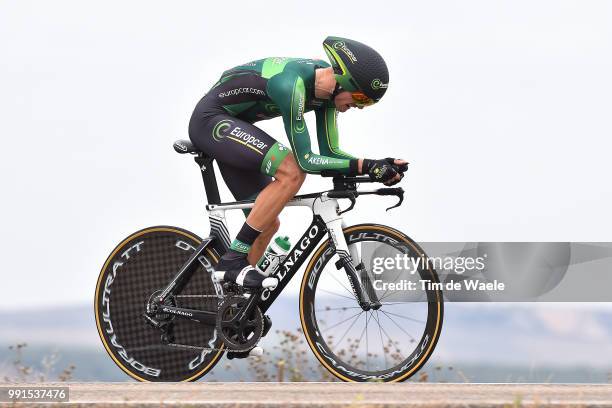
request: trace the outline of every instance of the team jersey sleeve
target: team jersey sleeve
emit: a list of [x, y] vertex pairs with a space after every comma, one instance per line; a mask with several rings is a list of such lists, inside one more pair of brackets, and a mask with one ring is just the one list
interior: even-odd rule
[[356, 159], [355, 157], [343, 151], [339, 147], [339, 137], [337, 125], [337, 109], [333, 106], [325, 106], [321, 109], [316, 110], [317, 136], [320, 153], [331, 157], [346, 159]]
[[306, 95], [303, 79], [295, 73], [282, 73], [271, 78], [268, 82], [268, 94], [280, 109], [288, 139], [299, 167], [305, 172], [317, 174], [325, 170], [332, 170], [346, 174], [351, 172], [351, 160], [347, 158], [341, 158], [312, 153], [311, 142], [304, 116]]

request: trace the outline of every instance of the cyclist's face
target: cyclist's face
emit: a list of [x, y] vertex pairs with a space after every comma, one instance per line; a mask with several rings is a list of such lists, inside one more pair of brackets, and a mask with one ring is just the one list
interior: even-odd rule
[[336, 108], [339, 112], [345, 112], [349, 109], [353, 107], [357, 107], [353, 98], [351, 92], [345, 91], [341, 91], [343, 92], [338, 93], [334, 99], [334, 101]]

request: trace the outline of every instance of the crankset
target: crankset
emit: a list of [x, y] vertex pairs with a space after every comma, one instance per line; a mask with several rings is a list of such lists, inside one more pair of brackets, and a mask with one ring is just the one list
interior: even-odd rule
[[146, 312], [142, 315], [147, 323], [161, 332], [161, 343], [166, 346], [179, 349], [205, 351], [220, 351], [220, 348], [175, 343], [174, 328], [176, 316], [162, 311], [164, 306], [177, 306], [177, 298], [200, 298], [204, 300], [215, 298], [219, 301], [216, 322], [216, 328], [224, 345], [223, 349], [236, 358], [246, 357], [248, 353], [271, 328], [271, 319], [267, 316], [262, 315], [261, 310], [255, 305], [250, 306], [251, 310], [248, 314], [246, 308], [249, 304], [249, 297], [243, 296], [246, 292], [241, 286], [225, 284], [224, 289], [227, 295], [177, 295], [166, 298], [162, 305], [159, 300], [161, 291], [155, 291], [149, 298], [146, 305]]
[[216, 324], [217, 332], [225, 345], [230, 351], [242, 351], [249, 350], [257, 345], [263, 334], [265, 324], [263, 314], [257, 305], [250, 304], [249, 298], [241, 296], [231, 296], [224, 299], [219, 306]]

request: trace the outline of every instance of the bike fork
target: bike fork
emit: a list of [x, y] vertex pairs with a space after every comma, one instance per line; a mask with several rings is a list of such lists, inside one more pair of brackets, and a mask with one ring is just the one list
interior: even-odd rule
[[[328, 223], [327, 226], [331, 241], [340, 259], [336, 263], [337, 270], [344, 269], [352, 289], [361, 308], [366, 311], [372, 309], [376, 310], [380, 308], [381, 304], [373, 287], [368, 271], [360, 260], [358, 251], [355, 245], [348, 245], [342, 231], [342, 225], [343, 223], [341, 219], [337, 219]], [[354, 262], [360, 262], [356, 266]], [[361, 280], [358, 276], [361, 275]]]

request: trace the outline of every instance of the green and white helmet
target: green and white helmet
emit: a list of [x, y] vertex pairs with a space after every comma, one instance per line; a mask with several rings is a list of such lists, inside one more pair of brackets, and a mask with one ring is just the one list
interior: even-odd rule
[[352, 92], [360, 91], [375, 102], [379, 101], [385, 93], [388, 87], [389, 75], [387, 66], [380, 54], [370, 47], [360, 42], [344, 38], [329, 36], [324, 40], [323, 44], [325, 51], [329, 58], [337, 81], [343, 89]]

